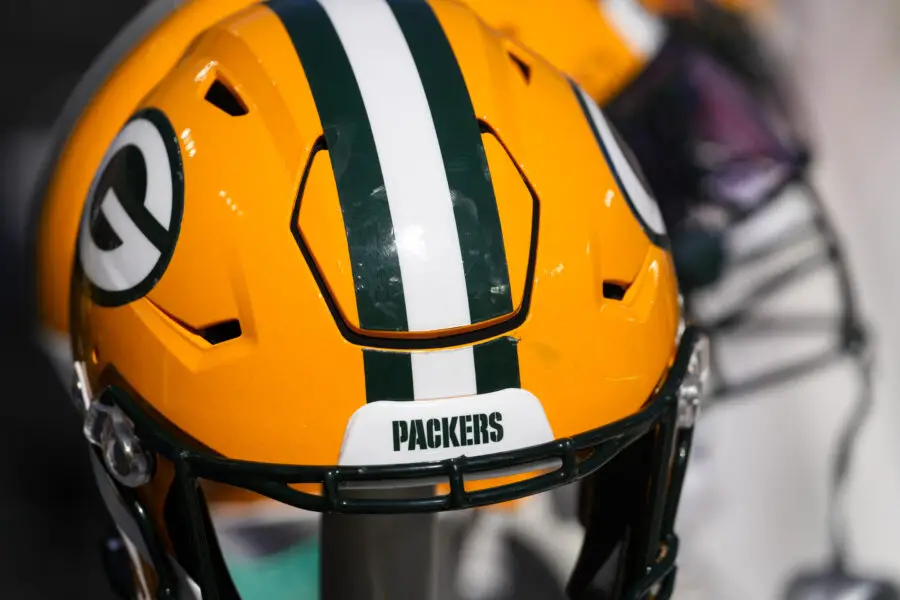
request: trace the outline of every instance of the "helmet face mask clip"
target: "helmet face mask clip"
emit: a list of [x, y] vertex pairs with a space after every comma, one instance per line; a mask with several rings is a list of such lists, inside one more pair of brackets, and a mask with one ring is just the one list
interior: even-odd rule
[[92, 402], [86, 415], [83, 429], [85, 438], [93, 445], [99, 448], [102, 452], [104, 463], [109, 471], [119, 482], [128, 487], [136, 488], [149, 482], [153, 472], [153, 463], [151, 455], [144, 451], [131, 423], [117, 406], [107, 404], [106, 399], [102, 397], [96, 401]]

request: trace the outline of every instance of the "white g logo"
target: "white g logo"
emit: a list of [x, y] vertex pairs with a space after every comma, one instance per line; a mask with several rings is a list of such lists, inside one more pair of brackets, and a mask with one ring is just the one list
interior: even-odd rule
[[82, 219], [79, 244], [80, 265], [91, 285], [94, 302], [106, 306], [119, 306], [140, 298], [151, 290], [166, 269], [176, 245], [183, 213], [184, 189], [182, 161], [176, 133], [163, 113], [155, 109], [146, 109], [135, 115], [120, 132], [107, 152], [90, 189]]

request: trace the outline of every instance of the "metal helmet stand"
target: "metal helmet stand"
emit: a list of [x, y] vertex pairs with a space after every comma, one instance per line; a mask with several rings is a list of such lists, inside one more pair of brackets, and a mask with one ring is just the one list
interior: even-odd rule
[[[438, 561], [440, 557], [437, 514], [432, 513], [420, 514], [387, 514], [365, 515], [323, 514], [321, 522], [320, 539], [320, 600], [438, 600]], [[353, 495], [368, 498], [401, 497], [422, 497], [429, 488], [411, 488], [399, 490], [365, 490]]]

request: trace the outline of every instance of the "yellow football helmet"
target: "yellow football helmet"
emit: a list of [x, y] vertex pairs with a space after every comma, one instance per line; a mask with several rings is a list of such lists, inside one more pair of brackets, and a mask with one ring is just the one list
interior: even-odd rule
[[665, 26], [661, 19], [641, 5], [639, 0], [612, 0], [601, 2], [594, 0], [563, 0], [556, 2], [537, 0], [462, 0], [492, 27], [504, 32], [539, 54], [576, 81], [601, 105], [638, 74], [657, 53], [665, 37]]
[[[582, 599], [604, 566], [617, 574], [603, 584], [614, 598], [667, 598], [672, 592], [677, 544], [672, 528], [705, 373], [705, 339], [683, 322], [665, 227], [659, 209], [610, 124], [583, 88], [453, 0], [405, 1], [272, 0], [268, 2], [193, 0], [162, 20], [106, 79], [77, 122], [56, 161], [45, 199], [38, 240], [41, 319], [48, 329], [71, 332], [77, 397], [103, 498], [129, 545], [138, 596], [168, 598], [194, 590], [207, 597], [239, 598], [211, 529], [206, 499], [223, 485], [318, 513], [369, 513], [441, 511], [491, 505], [584, 479], [586, 539], [568, 593]], [[360, 499], [350, 490], [442, 483], [446, 493]]]
[[748, 18], [759, 20], [772, 11], [769, 2], [744, 0], [563, 0], [551, 3], [534, 0], [462, 0], [491, 26], [504, 32], [538, 53], [575, 80], [602, 106], [617, 96], [661, 53], [665, 52], [672, 25], [691, 22], [695, 28], [710, 37], [731, 35], [728, 39], [717, 40], [716, 51], [730, 43], [743, 52], [751, 34], [744, 25]]

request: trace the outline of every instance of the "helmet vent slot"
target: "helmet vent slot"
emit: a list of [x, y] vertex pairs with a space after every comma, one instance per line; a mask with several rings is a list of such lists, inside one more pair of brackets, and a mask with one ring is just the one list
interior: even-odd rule
[[216, 78], [206, 93], [205, 100], [222, 111], [231, 116], [241, 116], [248, 113], [248, 109], [234, 90], [224, 81], [220, 78]]
[[623, 299], [629, 288], [629, 284], [611, 281], [603, 281], [603, 295], [605, 299], [620, 301]]
[[213, 346], [240, 337], [242, 333], [242, 329], [239, 320], [233, 319], [211, 325], [198, 330], [197, 334]]
[[509, 58], [518, 69], [522, 76], [526, 84], [530, 83], [531, 73], [531, 66], [518, 56], [508, 49], [507, 54]]
[[158, 313], [172, 324], [180, 328], [197, 337], [201, 338], [211, 345], [217, 345], [238, 338], [242, 335], [242, 328], [238, 319], [231, 319], [203, 326], [197, 326], [186, 323], [149, 299], [145, 298], [148, 304], [154, 308]]

